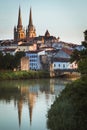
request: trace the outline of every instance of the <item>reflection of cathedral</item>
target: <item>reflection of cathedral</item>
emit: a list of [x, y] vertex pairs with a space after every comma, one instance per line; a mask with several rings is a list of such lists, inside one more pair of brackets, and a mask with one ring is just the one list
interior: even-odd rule
[[14, 30], [14, 39], [15, 41], [26, 40], [24, 39], [29, 40], [31, 38], [36, 37], [36, 31], [34, 25], [33, 27], [32, 15], [32, 11], [30, 7], [30, 14], [28, 28], [26, 29], [26, 33], [25, 35], [25, 30], [23, 29], [22, 20], [21, 13], [21, 9], [19, 6], [19, 10], [18, 21], [17, 28], [15, 25]]
[[[24, 109], [25, 105], [26, 103], [28, 107], [27, 108], [29, 109], [27, 109], [29, 113], [30, 114], [26, 114], [29, 115], [30, 122], [30, 126], [32, 123], [32, 119], [34, 114], [33, 111], [35, 107], [36, 101], [37, 103], [37, 98], [39, 99], [40, 96], [44, 94], [44, 96], [46, 100], [45, 99], [46, 103], [50, 104], [49, 103], [50, 96], [49, 95], [54, 93], [54, 82], [49, 80], [49, 83], [48, 80], [44, 80], [46, 81], [44, 82], [40, 80], [39, 83], [39, 85], [37, 81], [35, 82], [25, 84], [21, 83], [21, 85], [19, 84], [15, 86], [17, 87], [12, 87], [12, 84], [10, 88], [9, 86], [9, 90], [7, 87], [0, 87], [0, 100], [2, 100], [2, 99], [6, 101], [6, 102], [9, 101], [13, 100], [14, 102], [15, 107], [17, 107], [18, 113], [19, 128], [21, 126], [23, 115], [21, 114], [24, 114], [23, 107]], [[13, 82], [12, 83], [13, 85]]]
[[22, 114], [23, 104], [25, 101], [25, 99], [28, 103], [29, 114], [30, 122], [30, 126], [32, 123], [32, 119], [33, 111], [36, 100], [36, 99], [38, 96], [38, 92], [43, 92], [41, 93], [45, 92], [45, 95], [48, 102], [50, 92], [52, 95], [54, 92], [54, 80], [50, 80], [50, 82], [48, 82], [45, 84], [44, 84], [39, 87], [40, 86], [32, 87], [23, 87], [25, 86], [21, 87], [20, 88], [20, 94], [21, 92], [20, 97], [18, 101], [18, 113], [19, 123], [19, 127], [21, 124]]
[[36, 94], [32, 93], [31, 92], [28, 96], [28, 102], [29, 112], [30, 116], [29, 114], [30, 120], [30, 125], [32, 123], [32, 119], [33, 109], [35, 102]]
[[[35, 102], [35, 98], [36, 100], [37, 93], [33, 92], [30, 92], [28, 87], [21, 87], [20, 89], [21, 93], [20, 97], [18, 101], [18, 116], [19, 122], [19, 126], [21, 126], [22, 112], [23, 107], [23, 103], [26, 99], [28, 102], [29, 113], [30, 121], [30, 126], [32, 122], [32, 117], [33, 109]], [[24, 98], [23, 99], [23, 97], [24, 97]]]
[[21, 123], [22, 114], [23, 102], [22, 97], [18, 102], [18, 114], [19, 124], [20, 127]]

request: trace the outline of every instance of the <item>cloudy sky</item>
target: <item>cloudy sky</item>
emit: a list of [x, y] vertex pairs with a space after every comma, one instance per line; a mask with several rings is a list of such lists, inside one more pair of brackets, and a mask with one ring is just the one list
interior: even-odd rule
[[84, 40], [84, 36], [83, 33], [87, 28], [87, 0], [0, 0], [0, 39], [12, 39], [13, 37], [13, 30], [15, 25], [17, 25], [19, 4], [21, 7], [22, 21], [24, 28], [26, 28], [28, 24], [29, 18], [29, 13], [30, 7], [32, 7], [33, 23], [36, 29], [37, 36], [42, 35], [44, 35], [46, 30], [48, 29], [51, 35], [53, 35], [57, 37], [60, 37], [61, 41], [70, 42], [80, 44], [82, 43], [80, 42]]

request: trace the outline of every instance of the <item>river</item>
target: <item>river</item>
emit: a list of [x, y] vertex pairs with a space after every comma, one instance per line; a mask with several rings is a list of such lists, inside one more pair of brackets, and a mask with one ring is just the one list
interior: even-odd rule
[[47, 119], [46, 114], [47, 116], [47, 112], [53, 103], [56, 97], [57, 96], [58, 96], [65, 87], [66, 83], [68, 82], [67, 80], [53, 79], [42, 79], [38, 80], [38, 79], [36, 80], [30, 80], [6, 81], [0, 81], [0, 130], [47, 130], [47, 124], [46, 126]]

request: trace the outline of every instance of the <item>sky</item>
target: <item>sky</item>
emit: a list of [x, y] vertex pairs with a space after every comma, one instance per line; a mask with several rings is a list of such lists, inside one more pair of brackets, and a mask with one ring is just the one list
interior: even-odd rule
[[33, 23], [36, 29], [36, 32], [37, 36], [42, 35], [44, 35], [47, 29], [51, 33], [49, 34], [58, 37], [60, 37], [60, 40], [66, 42], [78, 44], [82, 44], [81, 43], [84, 39], [84, 33], [83, 33], [87, 28], [87, 0], [0, 0], [0, 40], [7, 39], [13, 39], [14, 37], [13, 30], [15, 25], [16, 26], [17, 26], [19, 5], [21, 7], [22, 23], [25, 30], [28, 25], [29, 21], [29, 15], [30, 7], [32, 7], [32, 13]]

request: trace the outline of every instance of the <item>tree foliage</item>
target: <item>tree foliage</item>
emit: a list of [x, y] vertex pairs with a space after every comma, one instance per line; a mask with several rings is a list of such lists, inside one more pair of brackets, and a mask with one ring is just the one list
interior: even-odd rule
[[83, 42], [83, 46], [86, 48], [80, 51], [76, 50], [74, 50], [72, 55], [71, 56], [70, 62], [71, 60], [71, 62], [76, 61], [78, 65], [78, 69], [81, 74], [87, 74], [87, 43], [85, 42]]
[[59, 97], [60, 98], [57, 98], [53, 105], [52, 105], [50, 110], [48, 112], [48, 116], [47, 114], [48, 119], [47, 121], [47, 125], [50, 130], [78, 130], [79, 127], [79, 130], [87, 130], [87, 115], [86, 117], [87, 113], [87, 77], [81, 77], [83, 78], [76, 81], [71, 84], [67, 85], [68, 86], [64, 89]]
[[12, 55], [9, 53], [8, 53], [5, 55], [4, 56], [2, 52], [0, 52], [0, 69], [5, 70], [13, 70], [13, 69], [18, 67], [19, 65], [20, 67], [20, 60], [24, 55], [25, 57], [25, 53], [23, 52], [18, 52], [14, 55]]
[[80, 51], [76, 50], [74, 50], [71, 56], [71, 57], [70, 61], [73, 62], [74, 61], [78, 62], [80, 59]]
[[74, 82], [68, 85], [67, 86], [62, 92], [60, 96], [59, 96], [51, 107], [51, 108], [48, 112], [47, 118], [48, 117], [47, 123], [47, 127], [51, 130], [83, 130], [87, 130], [87, 42], [83, 42], [83, 46], [86, 48], [81, 51], [75, 50], [74, 51], [71, 57], [71, 62], [76, 61], [78, 64], [78, 68], [82, 76], [79, 80], [77, 80]]
[[80, 72], [82, 73], [80, 74], [87, 74], [87, 57], [79, 61], [78, 67]]

